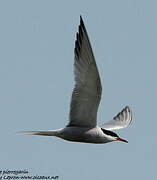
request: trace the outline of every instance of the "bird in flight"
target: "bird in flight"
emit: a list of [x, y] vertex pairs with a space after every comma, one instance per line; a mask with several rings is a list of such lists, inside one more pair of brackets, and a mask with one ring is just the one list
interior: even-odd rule
[[87, 32], [82, 18], [80, 15], [80, 23], [76, 37], [74, 52], [74, 65], [75, 85], [72, 93], [70, 109], [69, 117], [69, 121], [66, 127], [59, 129], [55, 130], [43, 131], [23, 131], [23, 133], [27, 134], [49, 136], [55, 136], [69, 141], [80, 142], [101, 144], [110, 142], [115, 141], [122, 141], [127, 143], [128, 141], [118, 136], [115, 132], [111, 131], [112, 130], [120, 129], [127, 127], [131, 123], [132, 119], [132, 113], [129, 107], [127, 106], [120, 112], [111, 120], [105, 123], [100, 126], [97, 125], [97, 113], [99, 105], [101, 99], [102, 89], [101, 82], [98, 70], [92, 49]]

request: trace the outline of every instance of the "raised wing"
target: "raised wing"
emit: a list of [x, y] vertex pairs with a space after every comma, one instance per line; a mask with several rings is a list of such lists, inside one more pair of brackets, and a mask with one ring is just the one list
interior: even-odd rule
[[96, 118], [97, 120], [97, 112], [99, 104], [101, 98], [101, 94], [102, 90], [101, 83], [97, 67], [90, 43], [84, 23], [81, 17], [80, 18], [79, 32], [76, 35], [75, 47], [74, 52], [75, 57], [74, 58], [74, 66], [75, 82], [75, 86], [72, 94], [71, 103], [70, 109], [69, 122], [67, 126], [94, 127], [97, 123]]
[[106, 123], [105, 123], [102, 125], [100, 127], [107, 130], [112, 130], [124, 128], [126, 127], [131, 123], [132, 119], [132, 113], [129, 107], [127, 106], [119, 113], [111, 120]]

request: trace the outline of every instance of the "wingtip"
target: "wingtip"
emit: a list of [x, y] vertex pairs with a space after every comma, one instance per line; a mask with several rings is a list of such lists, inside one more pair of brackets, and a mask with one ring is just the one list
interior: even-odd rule
[[128, 105], [124, 108], [130, 112], [132, 112], [130, 107]]
[[128, 105], [124, 108], [129, 109], [130, 109], [130, 107]]
[[80, 17], [80, 21], [83, 21], [82, 18], [81, 14]]
[[127, 105], [125, 108], [125, 110], [127, 110], [129, 112], [130, 116], [130, 123], [129, 123], [130, 125], [133, 119], [132, 116], [132, 112], [131, 108]]
[[84, 22], [82, 16], [80, 14], [80, 24], [83, 28], [84, 26]]

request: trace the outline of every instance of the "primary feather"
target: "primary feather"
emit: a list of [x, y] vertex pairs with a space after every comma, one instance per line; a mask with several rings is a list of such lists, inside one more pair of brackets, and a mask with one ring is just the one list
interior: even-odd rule
[[95, 60], [91, 46], [87, 33], [85, 26], [81, 17], [80, 20], [79, 31], [76, 36], [74, 55], [75, 55], [74, 60], [74, 68], [75, 82], [75, 86], [72, 94], [71, 103], [70, 109], [69, 122], [67, 126], [90, 127], [95, 127], [97, 123], [97, 112], [101, 96], [102, 89], [99, 74]]
[[100, 127], [108, 130], [114, 130], [124, 128], [126, 127], [131, 123], [132, 119], [132, 114], [131, 110], [127, 105], [123, 110], [116, 115], [113, 119], [101, 125]]

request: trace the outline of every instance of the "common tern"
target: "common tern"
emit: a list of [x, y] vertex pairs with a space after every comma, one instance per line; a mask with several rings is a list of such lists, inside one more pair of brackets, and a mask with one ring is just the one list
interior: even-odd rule
[[65, 140], [78, 142], [93, 143], [101, 144], [110, 142], [115, 141], [122, 141], [127, 143], [128, 141], [124, 139], [119, 137], [116, 133], [110, 130], [120, 129], [127, 127], [131, 123], [132, 119], [132, 114], [131, 109], [127, 106], [111, 120], [105, 123], [100, 126], [97, 125], [97, 113], [99, 104], [101, 99], [102, 91], [101, 81], [96, 63], [92, 49], [87, 32], [82, 18], [80, 15], [80, 23], [76, 37], [74, 53], [74, 68], [75, 82], [75, 86], [72, 93], [71, 103], [70, 108], [69, 121], [66, 127], [61, 129], [45, 131], [23, 131], [23, 133], [35, 135], [51, 136], [55, 136], [61, 138]]

